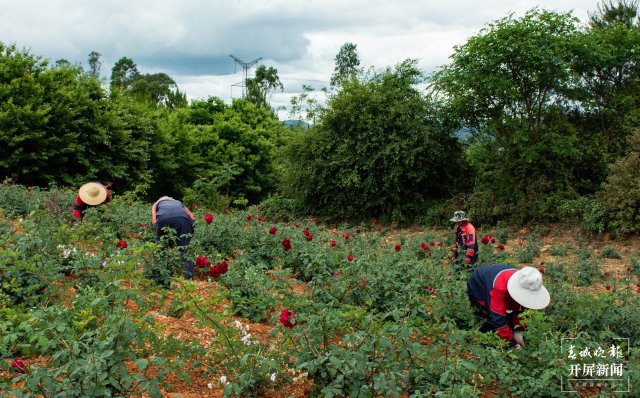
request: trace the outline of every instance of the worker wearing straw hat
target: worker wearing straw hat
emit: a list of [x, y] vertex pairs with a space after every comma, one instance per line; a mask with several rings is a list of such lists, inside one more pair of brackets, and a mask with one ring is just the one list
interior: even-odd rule
[[75, 219], [82, 219], [84, 215], [84, 211], [88, 208], [109, 202], [111, 199], [111, 193], [104, 185], [96, 182], [90, 182], [81, 186], [72, 207], [72, 214]]
[[470, 302], [476, 310], [476, 314], [484, 318], [486, 323], [481, 327], [481, 331], [495, 330], [502, 339], [510, 343], [512, 348], [521, 348], [525, 344], [522, 335], [524, 328], [520, 321], [519, 315], [524, 308], [535, 309], [544, 309], [550, 302], [550, 296], [548, 291], [542, 284], [542, 274], [535, 268], [527, 266], [519, 269], [503, 264], [481, 266], [473, 272], [467, 283], [467, 290]]

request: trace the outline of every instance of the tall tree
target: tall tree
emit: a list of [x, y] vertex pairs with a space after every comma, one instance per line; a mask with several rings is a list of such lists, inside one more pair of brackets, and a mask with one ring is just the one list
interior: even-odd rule
[[444, 95], [465, 126], [473, 131], [478, 140], [473, 159], [481, 177], [477, 191], [486, 193], [483, 203], [493, 203], [510, 215], [517, 214], [522, 218], [537, 217], [552, 204], [543, 203], [552, 191], [558, 199], [571, 192], [576, 181], [572, 168], [580, 155], [576, 147], [578, 140], [575, 129], [563, 116], [568, 91], [574, 86], [576, 79], [570, 68], [572, 60], [571, 43], [577, 28], [577, 19], [570, 15], [533, 9], [520, 18], [510, 15], [491, 24], [461, 46], [455, 48], [451, 63], [436, 73], [433, 88]]
[[609, 27], [615, 24], [622, 24], [629, 28], [638, 25], [639, 20], [638, 18], [639, 4], [638, 0], [633, 0], [629, 1], [625, 0], [619, 0], [615, 1], [609, 0], [604, 0], [602, 3], [598, 4], [596, 11], [589, 13], [590, 20], [589, 23], [592, 28], [602, 28]]
[[101, 54], [95, 51], [92, 51], [88, 56], [88, 61], [90, 69], [90, 73], [95, 77], [98, 78], [100, 74], [100, 70], [102, 65], [102, 61], [100, 60]]
[[572, 49], [575, 54], [575, 60], [571, 68], [581, 77], [575, 96], [581, 105], [584, 129], [598, 133], [597, 140], [588, 144], [598, 148], [600, 169], [604, 169], [619, 156], [623, 153], [626, 146], [626, 138], [637, 126], [637, 122], [640, 118], [640, 28], [638, 24], [638, 3], [622, 1], [616, 4], [607, 1], [594, 13], [590, 14], [591, 18], [589, 28], [577, 35]]
[[339, 85], [342, 80], [356, 76], [359, 71], [360, 61], [356, 46], [358, 45], [348, 42], [343, 44], [335, 58], [335, 63], [334, 72], [329, 83], [333, 86]]
[[154, 106], [164, 106], [171, 109], [179, 107], [183, 107], [187, 105], [186, 95], [180, 92], [176, 83], [171, 77], [164, 73], [149, 74], [139, 75], [131, 84], [128, 90], [131, 94], [140, 99], [148, 102]]
[[246, 84], [247, 90], [246, 99], [250, 102], [259, 107], [270, 108], [267, 96], [277, 89], [283, 90], [284, 87], [277, 73], [277, 69], [270, 67], [268, 68], [261, 64], [256, 70], [255, 77], [247, 79]]
[[114, 64], [112, 69], [111, 80], [111, 89], [128, 89], [140, 76], [137, 66], [133, 60], [127, 57], [123, 57]]

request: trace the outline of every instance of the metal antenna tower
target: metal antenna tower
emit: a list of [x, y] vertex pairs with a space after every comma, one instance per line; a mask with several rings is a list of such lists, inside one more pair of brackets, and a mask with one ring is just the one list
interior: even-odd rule
[[248, 78], [248, 70], [264, 58], [260, 57], [254, 60], [249, 62], [245, 62], [230, 54], [230, 57], [235, 61], [234, 68], [234, 73], [236, 72], [235, 65], [239, 65], [242, 66], [244, 73], [244, 80], [241, 82], [233, 84], [232, 86], [242, 86], [242, 97], [244, 98], [246, 94], [245, 92], [246, 88], [246, 82]]

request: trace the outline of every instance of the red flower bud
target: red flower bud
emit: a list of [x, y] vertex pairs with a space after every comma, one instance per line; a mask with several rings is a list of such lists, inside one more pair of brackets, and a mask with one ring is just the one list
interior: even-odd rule
[[276, 234], [277, 230], [278, 229], [274, 226], [269, 229], [269, 234], [274, 235]]
[[361, 232], [360, 228], [359, 230], [358, 228], [356, 231], [357, 234], [360, 234]]
[[281, 312], [279, 319], [279, 322], [286, 327], [290, 329], [294, 327], [294, 323], [290, 322], [295, 319], [295, 314], [292, 312], [285, 309], [284, 308]]
[[397, 244], [396, 246], [395, 244], [395, 251], [397, 252], [401, 250], [401, 245]]
[[213, 220], [213, 216], [212, 214], [207, 212], [204, 217], [206, 224], [211, 224]]
[[347, 239], [351, 236], [350, 235], [348, 232], [345, 232], [343, 235], [344, 238]]
[[606, 285], [605, 288], [607, 290], [611, 290], [611, 286], [610, 285]]
[[336, 246], [337, 242], [335, 240], [331, 240], [330, 244], [332, 247]]
[[435, 246], [435, 242], [431, 241], [430, 240], [429, 244], [431, 247]]
[[119, 248], [124, 249], [126, 249], [128, 245], [126, 241], [122, 240], [121, 239], [118, 243]]
[[500, 244], [496, 247], [499, 249], [503, 251], [505, 248], [506, 247], [502, 244]]
[[490, 239], [488, 236], [484, 236], [481, 241], [481, 242], [483, 245], [487, 245], [489, 243]]
[[249, 215], [245, 218], [249, 221], [251, 221], [253, 218], [253, 216], [251, 215]]
[[347, 259], [348, 259], [349, 262], [352, 262], [354, 260], [354, 256], [350, 255], [349, 255]]
[[285, 251], [289, 251], [291, 248], [291, 243], [289, 238], [286, 238], [282, 240], [281, 243]]
[[495, 238], [491, 238], [491, 243], [494, 244], [496, 243], [496, 239]]
[[20, 373], [24, 373], [26, 369], [26, 365], [25, 364], [20, 358], [17, 358], [12, 361], [11, 368], [15, 371]]

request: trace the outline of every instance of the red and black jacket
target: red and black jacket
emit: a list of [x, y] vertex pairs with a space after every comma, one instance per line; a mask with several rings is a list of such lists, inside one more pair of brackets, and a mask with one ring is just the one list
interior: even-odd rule
[[518, 269], [508, 265], [500, 264], [479, 267], [472, 274], [467, 283], [467, 287], [469, 298], [471, 302], [480, 306], [488, 311], [491, 323], [501, 338], [515, 345], [513, 333], [515, 330], [524, 329], [519, 314], [523, 311], [523, 307], [513, 300], [509, 294], [507, 288], [507, 284], [509, 279]]
[[465, 257], [469, 259], [468, 262], [472, 264], [476, 262], [478, 257], [478, 245], [475, 227], [469, 222], [463, 222], [461, 226], [456, 226], [454, 246], [456, 250], [455, 253], [457, 257], [457, 250], [458, 248], [463, 250]]

